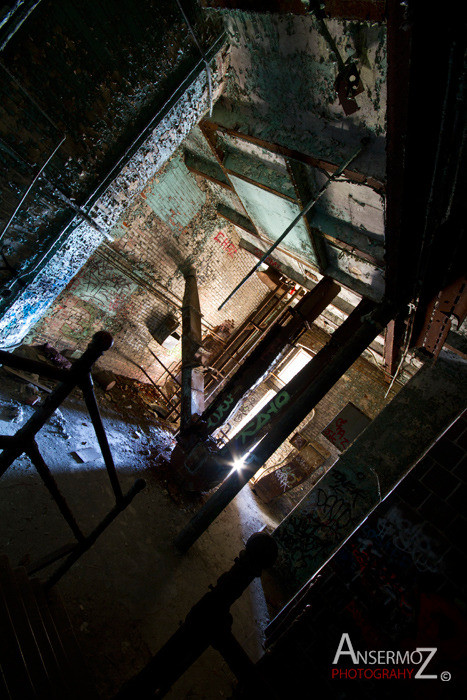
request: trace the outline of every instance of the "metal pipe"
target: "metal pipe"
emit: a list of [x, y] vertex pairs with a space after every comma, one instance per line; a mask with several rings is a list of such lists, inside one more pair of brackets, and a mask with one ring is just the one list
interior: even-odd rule
[[318, 201], [330, 184], [338, 177], [339, 177], [350, 164], [362, 151], [369, 141], [368, 137], [361, 140], [361, 145], [354, 152], [329, 178], [320, 189], [317, 195], [310, 200], [272, 245], [263, 255], [248, 274], [247, 274], [222, 303], [217, 310], [221, 310], [223, 307], [270, 255], [272, 251], [276, 248], [301, 219], [304, 216], [309, 212]]

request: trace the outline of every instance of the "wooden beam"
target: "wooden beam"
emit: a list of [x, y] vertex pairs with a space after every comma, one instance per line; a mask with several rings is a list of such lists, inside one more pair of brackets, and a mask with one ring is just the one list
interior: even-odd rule
[[[220, 125], [210, 120], [204, 119], [201, 123], [213, 133], [220, 132], [245, 141], [287, 158], [291, 158], [295, 160], [306, 164], [323, 171], [329, 174], [333, 174], [340, 166], [337, 164], [329, 162], [271, 142], [266, 141], [258, 137], [242, 133], [236, 130]], [[368, 186], [382, 195], [385, 191], [385, 184], [382, 182], [358, 172], [350, 169], [345, 169], [342, 175], [350, 181]]]

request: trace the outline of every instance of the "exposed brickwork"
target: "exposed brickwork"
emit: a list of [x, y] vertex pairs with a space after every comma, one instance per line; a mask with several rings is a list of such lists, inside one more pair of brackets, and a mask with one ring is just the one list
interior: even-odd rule
[[[315, 692], [324, 691], [331, 697], [391, 698], [401, 693], [403, 697], [424, 698], [459, 697], [466, 694], [467, 682], [464, 666], [465, 654], [466, 610], [465, 497], [466, 493], [465, 474], [460, 469], [466, 458], [467, 415], [466, 411], [386, 500], [359, 529], [323, 570], [300, 605], [302, 613], [262, 663], [280, 687], [282, 678], [287, 678], [289, 698], [294, 696], [294, 688], [312, 675]], [[343, 631], [349, 633], [355, 649], [412, 650], [416, 647], [437, 647], [437, 652], [427, 672], [434, 675], [448, 670], [452, 678], [448, 687], [438, 679], [423, 682], [421, 687], [410, 681], [381, 682], [331, 679], [332, 662]], [[280, 665], [280, 678], [273, 670]], [[343, 661], [340, 666], [354, 666]]]
[[[398, 388], [395, 384], [386, 398], [387, 386], [382, 370], [363, 358], [359, 358], [327, 394], [317, 405], [313, 414], [311, 414], [300, 424], [295, 432], [299, 432], [309, 440], [316, 440], [331, 452], [331, 456], [304, 482], [280, 498], [280, 502], [271, 507], [282, 516], [292, 508], [336, 460], [340, 452], [320, 433], [329, 423], [350, 401], [372, 420], [397, 393]], [[300, 343], [308, 347], [316, 354], [326, 344], [330, 336], [314, 324], [311, 330], [307, 330], [300, 339]], [[231, 422], [235, 426], [264, 395], [269, 387], [263, 384], [252, 393]], [[277, 464], [297, 451], [287, 439], [268, 461], [265, 466]]]
[[218, 218], [215, 208], [216, 202], [208, 185], [190, 174], [183, 164], [182, 156], [179, 152], [157, 175], [129, 208], [114, 230], [115, 241], [102, 245], [58, 298], [46, 317], [34, 328], [27, 342], [50, 342], [59, 349], [69, 348], [83, 350], [95, 331], [103, 328], [114, 334], [115, 344], [102, 361], [102, 366], [146, 382], [147, 378], [127, 358], [139, 364], [157, 381], [163, 370], [150, 353], [148, 347], [167, 365], [172, 366], [180, 359], [180, 345], [171, 351], [165, 350], [151, 336], [146, 326], [148, 321], [155, 325], [171, 313], [181, 321], [180, 307], [185, 284], [179, 266], [188, 261], [193, 263], [197, 272], [201, 307], [205, 324], [212, 328], [226, 319], [233, 319], [236, 327], [249, 315], [267, 293], [267, 289], [255, 276], [249, 280], [220, 313], [216, 309], [232, 289], [251, 268], [256, 259], [238, 246], [239, 237], [233, 226]]

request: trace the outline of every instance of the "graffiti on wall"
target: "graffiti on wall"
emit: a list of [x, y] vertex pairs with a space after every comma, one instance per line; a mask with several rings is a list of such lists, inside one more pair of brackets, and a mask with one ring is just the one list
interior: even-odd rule
[[284, 390], [277, 393], [266, 406], [264, 410], [255, 415], [254, 417], [239, 434], [238, 440], [241, 445], [245, 445], [248, 438], [256, 435], [271, 419], [283, 406], [289, 402], [290, 396], [287, 391]]
[[351, 533], [377, 500], [377, 482], [374, 475], [361, 472], [356, 472], [344, 464], [340, 463], [328, 471], [307, 496], [277, 528], [274, 536], [279, 545], [281, 554], [279, 566], [286, 578], [301, 583], [311, 578], [332, 554], [335, 550]]
[[138, 285], [131, 281], [127, 276], [99, 257], [91, 258], [73, 282], [69, 290], [73, 295], [84, 301], [92, 304], [99, 309], [109, 314], [113, 315], [120, 311], [123, 305], [136, 290]]
[[221, 246], [227, 253], [230, 257], [234, 258], [238, 250], [234, 243], [226, 236], [225, 232], [221, 230], [216, 235], [213, 239], [221, 245]]

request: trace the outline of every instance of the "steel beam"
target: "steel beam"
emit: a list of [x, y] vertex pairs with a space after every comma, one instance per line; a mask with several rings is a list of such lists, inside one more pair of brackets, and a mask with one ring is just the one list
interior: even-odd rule
[[[214, 478], [218, 479], [220, 473], [229, 475], [219, 488], [194, 517], [176, 539], [176, 547], [185, 552], [192, 545], [226, 507], [249, 480], [343, 375], [394, 316], [396, 311], [389, 305], [378, 305], [364, 299], [331, 337], [330, 341], [318, 353], [262, 410], [259, 414], [216, 455], [199, 466], [207, 473], [209, 468]], [[242, 469], [233, 469], [237, 460], [250, 451]]]
[[285, 320], [274, 325], [244, 362], [203, 414], [202, 419], [206, 421], [209, 433], [211, 433], [226, 422], [246, 393], [251, 391], [264, 379], [272, 365], [276, 363], [277, 359], [285, 354], [303, 331], [308, 323], [312, 323], [324, 310], [340, 291], [340, 287], [329, 278], [325, 278], [316, 286], [314, 290], [307, 293], [296, 306], [291, 308], [289, 316]]
[[396, 373], [400, 357], [404, 334], [405, 327], [402, 318], [398, 317], [398, 318], [391, 320], [386, 329], [385, 335], [384, 352], [384, 358], [383, 356], [385, 377], [387, 381], [391, 381]]

